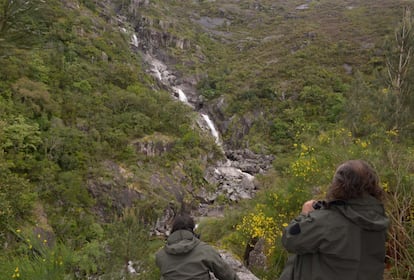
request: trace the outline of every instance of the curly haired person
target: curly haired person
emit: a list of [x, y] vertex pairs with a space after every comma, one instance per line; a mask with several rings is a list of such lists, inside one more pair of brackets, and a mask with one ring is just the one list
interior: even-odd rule
[[291, 254], [279, 280], [378, 280], [383, 279], [385, 254], [385, 245], [389, 221], [385, 214], [384, 207], [382, 202], [384, 194], [379, 185], [379, 179], [374, 169], [367, 162], [360, 160], [349, 160], [340, 165], [336, 171], [324, 201], [311, 200], [304, 203], [300, 214], [285, 228], [282, 238], [282, 243], [286, 250]]

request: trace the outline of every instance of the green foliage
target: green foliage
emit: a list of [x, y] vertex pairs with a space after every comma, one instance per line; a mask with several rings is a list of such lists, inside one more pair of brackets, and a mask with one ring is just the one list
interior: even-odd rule
[[[319, 86], [305, 86], [302, 90], [299, 95], [298, 101], [303, 105], [306, 119], [309, 120], [322, 115], [326, 118], [326, 122], [330, 122], [334, 123], [338, 121], [342, 110], [342, 104], [344, 103], [342, 95], [339, 93], [331, 93], [323, 91]], [[321, 124], [325, 121], [320, 120]]]
[[108, 225], [107, 235], [109, 253], [106, 257], [104, 270], [105, 272], [104, 279], [114, 279], [112, 278], [105, 278], [120, 271], [124, 274], [126, 273], [126, 266], [130, 260], [131, 261], [139, 266], [139, 270], [141, 274], [139, 279], [156, 279], [148, 277], [155, 273], [155, 259], [148, 256], [153, 254], [153, 248], [151, 248], [151, 242], [149, 238], [149, 229], [143, 222], [144, 216], [140, 213], [140, 209], [130, 209], [125, 209], [121, 217], [115, 219], [115, 220], [112, 224]]
[[218, 82], [214, 80], [212, 79], [214, 78], [206, 78], [198, 84], [198, 87], [203, 97], [204, 97], [208, 100], [216, 98], [220, 96], [221, 95], [221, 91], [218, 87]]
[[95, 10], [95, 2], [91, 0], [84, 0], [80, 1], [80, 2], [85, 5], [88, 9]]
[[[160, 279], [153, 262], [153, 254], [161, 245], [160, 240], [150, 240], [146, 233], [172, 197], [170, 193], [157, 202], [160, 195], [145, 187], [156, 169], [170, 175], [177, 166], [181, 168], [187, 183], [194, 187], [205, 186], [203, 172], [206, 165], [221, 153], [220, 148], [196, 129], [192, 109], [174, 100], [144, 72], [140, 56], [130, 50], [128, 35], [110, 24], [115, 13], [109, 7], [90, 0], [79, 1], [79, 7], [69, 1], [3, 1], [0, 5], [0, 162], [0, 243], [9, 242], [0, 255], [0, 274], [10, 278], [18, 273], [21, 279], [83, 279], [88, 277], [150, 279]], [[275, 277], [283, 267], [286, 254], [279, 241], [280, 230], [298, 211], [302, 202], [313, 195], [322, 196], [337, 164], [351, 158], [363, 158], [374, 164], [389, 195], [388, 212], [393, 222], [390, 238], [393, 255], [388, 256], [394, 276], [405, 279], [412, 277], [406, 267], [413, 267], [412, 168], [412, 127], [413, 99], [410, 87], [414, 78], [410, 61], [407, 70], [386, 72], [398, 68], [403, 23], [411, 23], [410, 15], [405, 15], [397, 30], [397, 41], [389, 40], [383, 45], [385, 35], [394, 38], [393, 28], [401, 16], [401, 2], [368, 0], [351, 7], [339, 1], [316, 1], [305, 11], [295, 10], [297, 2], [264, 0], [255, 6], [251, 1], [240, 1], [237, 5], [224, 1], [151, 1], [150, 5], [131, 6], [130, 1], [114, 1], [118, 14], [125, 15], [136, 28], [148, 18], [147, 30], [154, 34], [161, 31], [166, 37], [154, 51], [171, 62], [175, 61], [179, 77], [193, 77], [199, 81], [197, 87], [207, 107], [220, 100], [220, 112], [225, 120], [231, 120], [221, 138], [259, 152], [278, 155], [274, 171], [260, 177], [262, 189], [250, 203], [239, 203], [237, 208], [223, 219], [206, 220], [201, 228], [203, 239], [229, 249], [241, 256], [250, 238], [263, 237], [267, 240], [268, 271], [256, 271], [263, 279]], [[138, 185], [137, 190], [146, 200], [136, 202], [137, 211], [129, 210], [109, 224], [105, 223], [114, 212], [111, 198], [105, 203], [92, 197], [90, 188], [99, 176], [105, 184]], [[20, 236], [16, 229], [27, 228], [27, 233], [38, 220], [33, 203], [44, 203], [46, 224], [59, 242], [50, 247], [23, 241], [27, 238], [37, 240], [36, 236]], [[171, 150], [152, 158], [138, 153], [132, 143], [147, 137], [168, 139]], [[98, 172], [103, 162], [114, 161], [121, 166], [134, 166], [131, 178], [123, 174]], [[147, 272], [135, 277], [122, 270], [129, 258]], [[227, 15], [223, 25], [198, 27], [197, 20], [202, 17], [222, 18]], [[183, 50], [174, 46], [174, 39], [184, 39], [190, 43]], [[404, 74], [405, 87], [398, 87], [398, 73]]]
[[35, 114], [33, 115], [38, 116], [44, 113], [51, 113], [55, 111], [56, 107], [49, 93], [47, 85], [43, 83], [30, 80], [25, 77], [22, 77], [13, 84], [12, 86], [14, 93], [14, 98], [16, 106], [20, 106], [23, 112], [27, 114]]
[[276, 143], [286, 144], [291, 142], [291, 140], [293, 140], [295, 136], [295, 127], [292, 126], [291, 123], [285, 121], [280, 119], [281, 118], [276, 118], [275, 121], [274, 119], [270, 128], [270, 136], [272, 140]]
[[85, 80], [81, 80], [81, 81], [73, 83], [73, 88], [81, 93], [86, 94], [90, 94], [92, 90], [92, 87], [89, 82]]
[[405, 7], [401, 21], [394, 32], [393, 40], [388, 39], [385, 44], [387, 65], [386, 70], [387, 74], [386, 79], [387, 83], [385, 88], [388, 102], [390, 103], [387, 114], [390, 118], [386, 121], [389, 126], [409, 134], [413, 132], [414, 127], [412, 121], [414, 114], [414, 100], [411, 87], [412, 78], [414, 73], [411, 60], [412, 56], [413, 24], [413, 20], [410, 7]]
[[4, 242], [8, 236], [11, 229], [15, 228], [20, 224], [31, 220], [33, 206], [37, 198], [37, 194], [34, 192], [34, 188], [27, 179], [14, 173], [10, 170], [11, 164], [6, 161], [5, 160], [2, 153], [0, 153], [0, 205], [1, 209], [0, 212], [0, 242]]
[[11, 153], [15, 154], [20, 153], [25, 153], [30, 154], [30, 152], [36, 151], [41, 141], [39, 128], [37, 124], [32, 124], [28, 123], [26, 119], [22, 116], [18, 116], [8, 124], [4, 124], [2, 127], [2, 143], [1, 148], [7, 153]]
[[[231, 244], [231, 240], [225, 244], [221, 241], [228, 235], [232, 232], [234, 232], [236, 224], [240, 221], [246, 211], [242, 207], [237, 211], [233, 211], [229, 210], [225, 212], [224, 218], [221, 219], [217, 218], [201, 218], [199, 222], [199, 226], [196, 232], [200, 233], [201, 239], [206, 242], [212, 243], [216, 243], [220, 245], [225, 247]], [[232, 247], [232, 251], [234, 251], [241, 247], [239, 242], [237, 245]], [[241, 250], [245, 250], [242, 247]]]
[[391, 168], [386, 168], [379, 166], [381, 172], [384, 174], [382, 178], [382, 184], [387, 192], [387, 213], [390, 219], [391, 223], [388, 239], [388, 252], [387, 261], [390, 265], [392, 274], [401, 279], [409, 279], [414, 276], [414, 272], [412, 268], [414, 264], [413, 254], [414, 246], [414, 210], [413, 203], [414, 191], [412, 187], [414, 181], [414, 177], [412, 173], [412, 168], [414, 165], [413, 149], [411, 148], [400, 150], [400, 147], [391, 146], [386, 158], [387, 162]]
[[31, 247], [27, 252], [18, 256], [6, 257], [8, 256], [1, 256], [0, 269], [5, 280], [6, 279], [20, 279], [24, 280], [35, 279], [43, 279], [47, 280], [58, 279], [76, 279], [70, 276], [65, 272], [72, 266], [75, 256], [73, 252], [63, 245], [60, 244], [51, 249], [46, 246], [41, 245], [37, 246], [30, 245]]
[[202, 186], [206, 184], [204, 177], [203, 171], [201, 166], [199, 166], [198, 162], [194, 161], [187, 161], [185, 167], [184, 165], [184, 169], [189, 176], [191, 180], [191, 185], [194, 186]]

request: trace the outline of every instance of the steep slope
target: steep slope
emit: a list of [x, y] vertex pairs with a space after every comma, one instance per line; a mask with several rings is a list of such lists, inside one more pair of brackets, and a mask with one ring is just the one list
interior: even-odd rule
[[[122, 0], [106, 1], [3, 1], [0, 5], [0, 93], [0, 181], [1, 185], [0, 240], [5, 250], [1, 255], [0, 271], [11, 276], [18, 266], [35, 280], [54, 273], [78, 279], [125, 274], [127, 261], [132, 260], [141, 273], [136, 279], [159, 279], [151, 256], [162, 243], [146, 233], [165, 234], [170, 219], [179, 209], [191, 210], [198, 215], [209, 215], [209, 208], [218, 206], [219, 216], [227, 205], [238, 206], [225, 226], [213, 224], [215, 234], [206, 234], [206, 240], [223, 244], [242, 257], [246, 245], [250, 245], [252, 234], [240, 236], [245, 214], [271, 202], [280, 206], [283, 200], [276, 200], [273, 188], [290, 190], [292, 184], [279, 181], [283, 176], [296, 178], [313, 187], [309, 192], [322, 188], [329, 169], [340, 159], [349, 156], [369, 157], [377, 163], [388, 182], [410, 182], [409, 176], [399, 180], [390, 175], [395, 159], [384, 160], [390, 153], [379, 154], [390, 143], [405, 145], [406, 135], [394, 140], [395, 129], [386, 122], [388, 114], [379, 118], [370, 107], [371, 92], [379, 101], [374, 104], [383, 113], [390, 89], [380, 78], [386, 64], [384, 43], [401, 19], [403, 5], [413, 5], [407, 1], [373, 0], [266, 1], [240, 0], [190, 1]], [[360, 150], [342, 153], [341, 148], [357, 144]], [[379, 146], [369, 153], [364, 149], [372, 143]], [[280, 220], [291, 206], [281, 207]], [[65, 257], [63, 266], [52, 266], [61, 261], [56, 255]], [[211, 136], [212, 127], [204, 116], [208, 116], [217, 133]], [[358, 106], [351, 107], [348, 100], [354, 97]], [[342, 123], [349, 110], [351, 119], [358, 119]], [[253, 199], [250, 206], [243, 198]], [[320, 150], [312, 150], [318, 141]], [[253, 198], [259, 190], [258, 201]]]
[[[221, 155], [214, 143], [196, 124], [192, 110], [172, 98], [162, 85], [144, 71], [142, 57], [131, 51], [130, 36], [122, 29], [123, 19], [104, 3], [97, 5], [89, 1], [7, 1], [1, 4], [2, 15], [14, 15], [9, 18], [2, 18], [0, 35], [1, 85], [0, 107], [2, 118], [0, 125], [1, 153], [0, 161], [2, 194], [0, 203], [5, 210], [0, 213], [1, 232], [0, 238], [5, 249], [2, 255], [1, 275], [7, 274], [18, 266], [27, 266], [23, 273], [35, 279], [42, 279], [54, 269], [61, 274], [67, 271], [76, 279], [122, 269], [125, 259], [150, 261], [142, 253], [149, 245], [144, 242], [135, 245], [136, 250], [129, 250], [129, 236], [117, 232], [126, 227], [141, 241], [146, 241], [151, 227], [166, 208], [178, 209], [183, 202], [191, 206], [194, 200], [192, 193], [200, 188], [210, 188], [203, 180], [201, 171], [207, 163]], [[71, 256], [62, 267], [49, 268], [48, 263], [35, 265], [38, 256], [50, 257], [62, 249]], [[126, 223], [129, 218], [135, 220], [135, 224]], [[110, 247], [112, 251], [109, 255], [103, 255]], [[133, 207], [136, 211], [126, 210]]]
[[[316, 122], [320, 121], [328, 125], [337, 121], [344, 95], [352, 78], [351, 74], [360, 71], [370, 74], [382, 59], [381, 48], [385, 36], [390, 34], [398, 22], [405, 1], [310, 1], [305, 4], [299, 1], [190, 1], [165, 3], [154, 1], [141, 2], [139, 9], [133, 10], [134, 3], [124, 8], [126, 14], [131, 20], [137, 33], [139, 47], [156, 55], [159, 59], [176, 68], [178, 77], [199, 89], [191, 97], [208, 111], [222, 134], [225, 144], [231, 147], [249, 147], [258, 152], [272, 152], [279, 149], [275, 143], [284, 145], [292, 141], [292, 134], [301, 124], [290, 125], [298, 115], [282, 116], [282, 112], [315, 98], [305, 91], [309, 87], [319, 87], [318, 99], [327, 101], [325, 106], [317, 100], [308, 106], [322, 109], [322, 114], [315, 114], [312, 108], [305, 108], [305, 117]], [[285, 128], [287, 132], [280, 132], [278, 128]]]

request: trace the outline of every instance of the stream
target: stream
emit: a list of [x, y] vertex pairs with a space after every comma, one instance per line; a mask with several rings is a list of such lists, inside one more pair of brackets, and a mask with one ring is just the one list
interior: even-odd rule
[[[205, 178], [209, 183], [218, 186], [214, 194], [209, 194], [206, 202], [211, 203], [218, 197], [223, 195], [229, 200], [234, 202], [243, 199], [249, 199], [253, 197], [256, 190], [254, 174], [246, 172], [238, 167], [243, 165], [238, 159], [226, 157], [224, 161], [218, 162], [216, 166], [207, 171]], [[158, 80], [162, 84], [169, 89], [172, 96], [187, 105], [191, 107], [196, 111], [196, 106], [190, 102], [187, 94], [183, 90], [190, 88], [186, 85], [176, 84], [177, 80], [175, 76], [164, 63], [148, 54], [144, 54], [144, 61], [150, 65], [150, 74]], [[224, 150], [221, 139], [220, 134], [215, 125], [207, 113], [200, 110], [197, 122], [200, 127], [210, 133], [215, 140], [216, 144], [222, 149], [224, 156], [230, 153]], [[259, 163], [252, 160], [249, 162], [243, 160], [245, 169], [253, 170], [246, 167], [247, 164], [256, 165]], [[191, 96], [196, 95], [192, 91]]]
[[[200, 201], [199, 208], [193, 215], [197, 222], [205, 217], [218, 217], [223, 215], [224, 206], [214, 202], [221, 196], [226, 197], [229, 201], [234, 202], [245, 199], [250, 199], [254, 196], [257, 189], [255, 182], [255, 174], [262, 173], [271, 167], [273, 156], [265, 155], [257, 155], [248, 149], [236, 150], [227, 150], [223, 144], [219, 131], [207, 112], [199, 106], [201, 99], [192, 85], [181, 83], [174, 73], [168, 67], [165, 63], [160, 60], [150, 51], [144, 51], [140, 46], [140, 42], [135, 32], [131, 36], [130, 44], [141, 53], [145, 63], [149, 66], [147, 71], [151, 75], [170, 92], [171, 96], [188, 106], [198, 113], [197, 123], [201, 129], [210, 133], [218, 147], [222, 150], [224, 157], [223, 161], [218, 161], [215, 166], [209, 167], [206, 171], [204, 177], [209, 184], [217, 186], [213, 193], [204, 193], [200, 198], [204, 201]], [[237, 260], [230, 254], [224, 251], [220, 251], [221, 255], [225, 260], [237, 273], [242, 280], [258, 280], [241, 262]], [[163, 217], [158, 220], [154, 228], [158, 235], [169, 235], [168, 226], [171, 219], [174, 215], [171, 209], [167, 209]], [[132, 262], [128, 262], [128, 268], [131, 274], [132, 268]], [[215, 279], [213, 275], [211, 279]]]
[[[219, 162], [206, 177], [209, 182], [218, 186], [214, 194], [209, 195], [211, 203], [220, 195], [225, 195], [230, 201], [237, 201], [241, 199], [251, 199], [256, 189], [254, 182], [255, 177], [253, 175], [243, 171], [233, 165], [241, 164], [227, 157], [224, 162]], [[195, 110], [196, 106], [190, 102], [181, 85], [175, 83], [175, 76], [170, 72], [165, 64], [146, 53], [145, 60], [151, 67], [149, 72], [161, 83], [168, 88], [172, 96]], [[221, 249], [220, 254], [225, 261], [236, 271], [240, 279], [245, 280], [259, 280], [256, 276], [251, 273], [240, 261], [235, 259], [231, 254]], [[227, 154], [223, 147], [219, 133], [214, 123], [210, 118], [208, 114], [200, 111], [198, 121], [199, 126], [203, 129], [209, 131], [214, 138], [217, 145], [223, 150], [223, 155]], [[209, 207], [209, 203], [200, 203], [197, 215], [194, 215], [197, 222], [206, 216], [215, 217], [223, 215], [223, 209], [219, 206], [213, 208]], [[210, 273], [210, 279], [216, 279], [214, 275]]]

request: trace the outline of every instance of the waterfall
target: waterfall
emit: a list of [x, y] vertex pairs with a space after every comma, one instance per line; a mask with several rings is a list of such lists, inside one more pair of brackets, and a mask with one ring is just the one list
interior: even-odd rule
[[[262, 161], [252, 153], [247, 153], [248, 158], [244, 160], [238, 156], [227, 157], [223, 145], [221, 142], [219, 132], [210, 118], [208, 114], [198, 111], [199, 115], [198, 123], [201, 128], [209, 131], [214, 138], [215, 142], [222, 150], [226, 160], [218, 162], [214, 168], [207, 168], [205, 176], [206, 180], [211, 184], [217, 186], [216, 190], [212, 193], [205, 194], [206, 201], [214, 202], [220, 195], [224, 195], [231, 201], [237, 201], [241, 199], [251, 199], [256, 191], [254, 174], [259, 173], [262, 169], [262, 165], [266, 158]], [[159, 81], [164, 86], [169, 89], [172, 96], [180, 101], [196, 110], [198, 104], [192, 101], [192, 96], [190, 91], [189, 99], [184, 91], [189, 87], [185, 83], [181, 83], [174, 74], [168, 68], [163, 62], [155, 58], [149, 53], [144, 53], [143, 56], [145, 62], [150, 66], [149, 73]], [[209, 202], [200, 204], [199, 215], [209, 215], [210, 210], [215, 213], [214, 207], [209, 209]], [[269, 162], [265, 165], [269, 166]]]
[[212, 134], [215, 139], [217, 144], [219, 144], [220, 143], [219, 136], [218, 132], [215, 127], [209, 116], [205, 114], [201, 114], [203, 118], [206, 122], [210, 129]]
[[[151, 66], [150, 72], [164, 85], [170, 88], [176, 97], [182, 102], [190, 106], [194, 107], [189, 101], [186, 95], [182, 89], [178, 86], [174, 85], [176, 77], [170, 72], [165, 64], [148, 54], [144, 54], [144, 58]], [[221, 145], [220, 140], [219, 133], [210, 118], [207, 114], [201, 114], [202, 118], [209, 128], [211, 133], [215, 140], [216, 144]]]
[[183, 91], [183, 90], [177, 87], [173, 87], [173, 89], [178, 95], [179, 100], [184, 103], [189, 104], [187, 97]]
[[137, 34], [133, 34], [131, 40], [131, 44], [136, 47], [138, 48], [139, 44], [138, 39], [136, 35]]
[[168, 71], [167, 66], [160, 61], [148, 55], [145, 55], [144, 57], [146, 61], [150, 63], [152, 67], [151, 71], [160, 82], [164, 85], [170, 88], [171, 88], [174, 93], [174, 96], [178, 98], [179, 100], [187, 105], [192, 106], [189, 102], [187, 97], [183, 90], [179, 87], [173, 85], [174, 82], [176, 77], [171, 73]]

